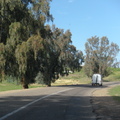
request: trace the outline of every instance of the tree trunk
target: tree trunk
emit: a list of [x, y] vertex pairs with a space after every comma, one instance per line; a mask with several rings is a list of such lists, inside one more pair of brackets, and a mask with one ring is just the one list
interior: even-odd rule
[[51, 87], [51, 84], [47, 84], [47, 87]]
[[21, 80], [21, 83], [23, 87], [23, 89], [28, 89], [29, 87], [28, 88], [28, 83], [24, 76], [23, 76]]
[[24, 84], [23, 87], [23, 89], [28, 89], [28, 87], [29, 89], [28, 84]]
[[46, 85], [48, 86], [46, 87], [51, 87], [51, 82], [50, 78], [49, 78]]

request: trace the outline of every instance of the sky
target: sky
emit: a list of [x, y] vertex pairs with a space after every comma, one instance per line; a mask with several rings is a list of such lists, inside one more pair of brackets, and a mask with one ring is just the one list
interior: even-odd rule
[[[51, 23], [57, 25], [55, 26], [61, 29], [64, 29], [65, 31], [69, 29], [71, 31], [72, 35], [72, 44], [79, 50], [83, 51], [84, 54], [85, 52], [85, 43], [88, 41], [86, 40], [92, 37], [92, 36], [96, 36], [100, 38], [104, 36], [105, 36], [109, 39], [110, 43], [113, 42], [120, 46], [120, 0], [52, 0], [52, 2], [50, 4], [50, 13], [53, 15], [54, 19], [53, 23]], [[117, 56], [118, 61], [120, 61], [120, 51], [119, 54]]]

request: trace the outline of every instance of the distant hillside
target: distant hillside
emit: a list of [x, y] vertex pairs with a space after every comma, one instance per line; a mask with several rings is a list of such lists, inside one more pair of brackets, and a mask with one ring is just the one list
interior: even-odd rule
[[120, 81], [120, 68], [111, 68], [112, 72], [112, 74], [107, 77], [104, 78], [104, 81], [109, 81], [107, 82], [112, 81]]

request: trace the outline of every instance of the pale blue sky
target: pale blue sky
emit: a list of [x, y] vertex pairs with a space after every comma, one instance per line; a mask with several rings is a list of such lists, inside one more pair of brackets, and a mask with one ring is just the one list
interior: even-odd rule
[[[77, 50], [80, 50], [84, 52], [85, 48], [84, 46], [87, 41], [87, 39], [92, 37], [93, 36], [97, 36], [101, 38], [103, 36], [107, 36], [110, 42], [113, 42], [119, 45], [120, 47], [120, 0], [54, 0], [50, 3], [51, 9], [50, 11], [54, 18], [54, 20], [53, 24], [57, 25], [55, 26], [57, 27], [65, 30], [70, 29], [72, 36], [73, 45], [76, 46]], [[120, 62], [120, 52], [117, 57]]]

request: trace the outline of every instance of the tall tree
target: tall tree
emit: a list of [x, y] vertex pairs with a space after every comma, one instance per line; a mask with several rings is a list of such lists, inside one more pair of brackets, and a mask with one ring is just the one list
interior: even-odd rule
[[[23, 85], [27, 87], [28, 85], [28, 83], [26, 82], [24, 83], [24, 81], [27, 81], [28, 77], [29, 76], [27, 70], [28, 72], [29, 67], [28, 60], [30, 61], [32, 61], [33, 58], [36, 59], [37, 54], [40, 48], [37, 47], [41, 41], [42, 40], [40, 36], [41, 30], [44, 29], [44, 24], [46, 20], [48, 20], [52, 19], [52, 17], [49, 12], [50, 7], [49, 6], [49, 2], [52, 0], [1, 0], [0, 3], [0, 20], [1, 24], [0, 33], [0, 46], [2, 46], [2, 50], [0, 56], [0, 76], [1, 76], [5, 75], [3, 74], [16, 76], [20, 75], [20, 77], [24, 76]], [[32, 52], [32, 56], [27, 54], [31, 54]], [[21, 74], [18, 73], [20, 72]], [[27, 84], [27, 85], [24, 85], [25, 84]], [[29, 5], [30, 3], [30, 7]], [[38, 44], [37, 42], [38, 40]], [[21, 64], [22, 62], [22, 66]]]
[[[4, 46], [4, 50], [5, 52], [1, 54], [0, 59], [2, 56], [1, 63], [5, 61], [5, 65], [4, 63], [0, 69], [1, 69], [0, 71], [4, 71], [4, 74], [10, 74], [14, 75], [18, 73], [18, 64], [16, 62], [15, 54], [15, 50], [17, 45], [23, 43], [21, 42], [27, 40], [28, 36], [29, 36], [28, 33], [30, 33], [25, 31], [28, 31], [28, 25], [30, 20], [30, 16], [27, 8], [22, 4], [20, 0], [1, 0], [0, 3], [0, 19], [1, 23], [0, 34], [0, 44]], [[4, 65], [4, 68], [3, 66]], [[2, 73], [3, 75], [3, 72]]]
[[[43, 30], [45, 29], [44, 28], [46, 20], [52, 20], [52, 17], [49, 12], [50, 7], [49, 6], [49, 2], [52, 0], [32, 0], [31, 2], [30, 0], [31, 8], [31, 13], [33, 17], [32, 23], [30, 24], [32, 29], [31, 32], [29, 39], [24, 43], [19, 46], [18, 47], [16, 51], [16, 57], [19, 65], [19, 69], [22, 77], [22, 81], [21, 79], [24, 88], [28, 88], [28, 84], [31, 82], [34, 82], [34, 78], [38, 72], [40, 68], [40, 64], [42, 64], [42, 62], [41, 57], [43, 60], [45, 56], [41, 56], [41, 54], [44, 54], [40, 51], [46, 51], [46, 49], [43, 44], [44, 42], [44, 36], [42, 35], [42, 31], [47, 32]], [[19, 59], [20, 57], [21, 59]], [[20, 54], [17, 54], [18, 53]], [[21, 57], [22, 55], [22, 58]], [[34, 64], [31, 64], [32, 63]]]
[[118, 45], [114, 43], [110, 43], [107, 37], [104, 37], [100, 38], [95, 36], [93, 37], [88, 39], [85, 45], [86, 56], [85, 61], [85, 71], [86, 73], [89, 77], [93, 75], [92, 74], [96, 72], [102, 74], [103, 76], [107, 76], [110, 73], [109, 68], [113, 66], [116, 56], [119, 51], [120, 50]]
[[[44, 33], [44, 40], [43, 44], [44, 48], [44, 52], [41, 54], [44, 56], [41, 63], [40, 64], [40, 73], [37, 75], [40, 76], [42, 74], [43, 81], [46, 85], [51, 86], [51, 82], [53, 82], [57, 79], [58, 79], [60, 74], [63, 74], [63, 71], [66, 71], [66, 74], [68, 74], [67, 71], [69, 70], [73, 70], [73, 71], [78, 68], [80, 68], [80, 59], [82, 58], [82, 54], [79, 54], [79, 53], [76, 49], [71, 43], [72, 43], [71, 38], [71, 32], [68, 30], [64, 32], [64, 30], [62, 29], [56, 28], [53, 24], [52, 28], [48, 25], [47, 24], [44, 31], [47, 31], [42, 33]], [[41, 77], [36, 77], [39, 78]], [[39, 81], [38, 79], [37, 81]], [[39, 57], [40, 59], [40, 56]]]

